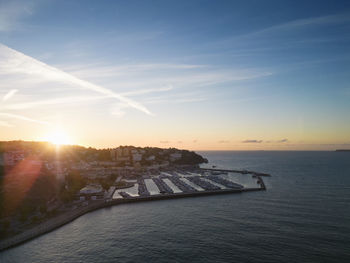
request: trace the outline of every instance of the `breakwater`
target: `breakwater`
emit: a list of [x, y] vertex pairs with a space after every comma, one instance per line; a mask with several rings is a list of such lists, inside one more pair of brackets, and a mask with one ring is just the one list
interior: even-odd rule
[[199, 169], [204, 171], [221, 172], [228, 172], [244, 174], [250, 174], [258, 176], [267, 176], [267, 177], [271, 176], [270, 174], [246, 170], [239, 170], [225, 169], [207, 168], [201, 168]]
[[206, 196], [213, 195], [224, 194], [239, 193], [251, 191], [260, 191], [266, 189], [262, 187], [256, 187], [258, 188], [228, 189], [212, 190], [208, 191], [186, 192], [181, 193], [165, 194], [154, 195], [150, 196], [130, 197], [125, 198], [121, 199], [109, 199], [97, 201], [91, 201], [89, 205], [82, 207], [77, 208], [71, 211], [66, 212], [59, 215], [53, 218], [49, 219], [41, 224], [34, 227], [19, 234], [1, 241], [0, 244], [0, 251], [20, 244], [39, 236], [49, 232], [62, 226], [85, 214], [93, 211], [99, 209], [116, 205], [128, 203], [139, 202], [162, 200], [192, 197]]

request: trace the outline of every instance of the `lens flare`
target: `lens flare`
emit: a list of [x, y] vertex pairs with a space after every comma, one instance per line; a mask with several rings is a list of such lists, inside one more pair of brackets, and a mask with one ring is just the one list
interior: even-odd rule
[[57, 145], [68, 144], [72, 143], [69, 137], [64, 131], [60, 130], [57, 130], [48, 135], [44, 138], [44, 141], [47, 141]]

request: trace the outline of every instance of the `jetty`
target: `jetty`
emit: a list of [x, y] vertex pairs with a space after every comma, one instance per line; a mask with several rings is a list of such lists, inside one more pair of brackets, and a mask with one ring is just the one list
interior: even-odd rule
[[235, 173], [246, 174], [250, 174], [258, 176], [263, 176], [270, 177], [271, 175], [267, 173], [255, 172], [256, 171], [243, 170], [239, 170], [225, 169], [207, 168], [198, 168], [203, 171], [219, 172], [230, 173], [228, 172]]

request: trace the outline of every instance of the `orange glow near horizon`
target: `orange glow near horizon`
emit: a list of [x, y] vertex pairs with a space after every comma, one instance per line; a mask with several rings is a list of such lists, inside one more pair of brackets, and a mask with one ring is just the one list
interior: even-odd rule
[[56, 130], [52, 132], [47, 135], [41, 140], [46, 141], [47, 141], [57, 145], [72, 144], [71, 138], [68, 136], [66, 132], [61, 129], [56, 129]]

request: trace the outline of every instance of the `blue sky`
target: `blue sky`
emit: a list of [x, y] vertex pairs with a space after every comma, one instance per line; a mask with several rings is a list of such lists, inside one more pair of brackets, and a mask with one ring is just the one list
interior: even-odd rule
[[348, 147], [350, 143], [350, 76], [350, 3], [346, 1], [0, 1], [0, 97], [3, 101], [0, 105], [0, 139], [40, 139], [57, 130], [64, 131], [74, 143], [102, 147], [124, 144], [148, 145], [197, 149], [328, 149]]

